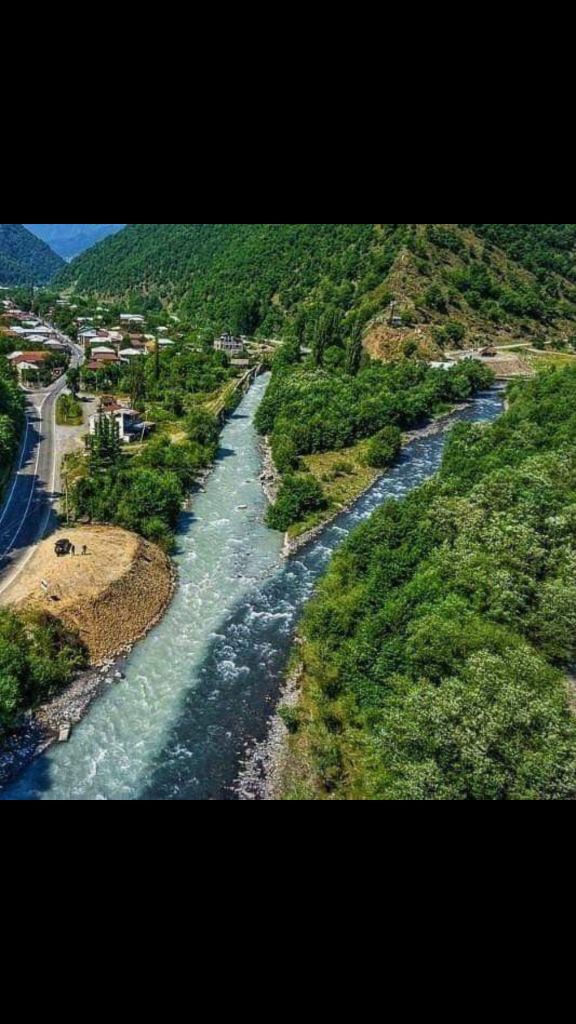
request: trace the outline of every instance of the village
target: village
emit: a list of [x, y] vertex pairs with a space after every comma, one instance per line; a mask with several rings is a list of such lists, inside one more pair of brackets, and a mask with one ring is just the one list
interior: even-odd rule
[[[103, 417], [115, 421], [120, 439], [125, 444], [144, 440], [156, 426], [146, 415], [143, 408], [134, 408], [131, 382], [140, 375], [136, 365], [150, 356], [160, 361], [165, 353], [195, 352], [201, 354], [211, 349], [220, 355], [231, 372], [232, 380], [240, 377], [271, 356], [277, 343], [256, 343], [228, 332], [219, 335], [213, 342], [199, 341], [195, 331], [175, 316], [151, 317], [135, 312], [117, 312], [103, 305], [90, 309], [88, 302], [53, 296], [42, 317], [20, 307], [10, 296], [1, 300], [0, 321], [0, 350], [15, 369], [21, 387], [29, 392], [49, 386], [69, 369], [71, 346], [75, 346], [79, 356], [79, 368], [68, 374], [69, 390], [74, 398], [82, 398], [82, 425], [90, 436], [94, 435]], [[209, 395], [211, 407], [218, 408], [218, 395]]]

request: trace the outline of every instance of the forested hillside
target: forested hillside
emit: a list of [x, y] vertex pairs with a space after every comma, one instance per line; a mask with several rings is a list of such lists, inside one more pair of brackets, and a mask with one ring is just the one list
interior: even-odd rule
[[479, 224], [477, 225], [463, 225], [476, 231], [483, 237], [506, 252], [510, 257], [531, 271], [539, 278], [547, 282], [554, 289], [559, 283], [551, 281], [550, 275], [560, 275], [572, 282], [576, 281], [576, 225], [566, 224]]
[[105, 238], [109, 235], [121, 230], [126, 225], [120, 224], [27, 224], [23, 226], [49, 244], [54, 251], [66, 259], [76, 256]]
[[61, 284], [131, 302], [135, 308], [152, 309], [166, 303], [190, 316], [202, 326], [264, 336], [284, 335], [297, 328], [301, 339], [312, 344], [320, 318], [336, 311], [346, 333], [359, 322], [375, 355], [405, 347], [437, 351], [441, 347], [499, 335], [568, 334], [575, 329], [576, 303], [569, 252], [570, 226], [538, 225], [250, 224], [218, 225], [178, 224], [174, 225], [132, 225], [74, 261], [60, 278]]
[[42, 241], [19, 224], [0, 224], [0, 285], [43, 284], [49, 281], [64, 264], [62, 259]]
[[510, 411], [493, 426], [459, 425], [451, 436], [440, 475], [400, 502], [391, 501], [348, 538], [309, 609], [303, 626], [305, 675], [301, 706], [286, 716], [291, 731], [293, 760], [287, 794], [293, 798], [416, 800], [537, 800], [576, 799], [576, 730], [567, 675], [576, 658], [576, 369], [545, 373], [512, 389]]

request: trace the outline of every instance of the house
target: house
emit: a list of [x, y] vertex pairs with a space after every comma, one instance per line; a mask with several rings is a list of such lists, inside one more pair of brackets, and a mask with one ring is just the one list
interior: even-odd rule
[[111, 354], [107, 353], [103, 353], [91, 359], [86, 365], [87, 369], [93, 372], [97, 372], [106, 369], [107, 367], [117, 365], [120, 361], [119, 357], [114, 353]]
[[36, 331], [31, 331], [27, 330], [24, 336], [27, 342], [45, 344], [47, 340], [58, 340], [57, 335], [53, 332], [44, 333], [44, 332], [40, 333]]
[[121, 362], [128, 363], [135, 357], [140, 357], [145, 354], [145, 350], [136, 349], [132, 348], [128, 348], [120, 351], [119, 356]]
[[101, 356], [111, 355], [116, 357], [116, 353], [115, 349], [105, 346], [97, 346], [92, 348], [91, 353], [92, 359], [97, 358]]
[[12, 364], [16, 369], [20, 381], [22, 381], [27, 373], [33, 371], [38, 371], [44, 362], [50, 358], [50, 352], [24, 352], [22, 353], [15, 353], [9, 358]]
[[86, 328], [79, 332], [77, 337], [78, 343], [85, 348], [93, 343], [99, 336], [98, 332], [92, 328]]
[[132, 314], [121, 314], [120, 317], [121, 324], [129, 324], [144, 325], [146, 321], [144, 316], [140, 315]]
[[250, 359], [240, 358], [232, 358], [230, 362], [232, 367], [239, 369], [248, 369], [251, 365]]
[[152, 425], [142, 421], [139, 413], [135, 410], [118, 405], [114, 399], [103, 400], [102, 411], [90, 417], [89, 426], [92, 437], [96, 434], [97, 425], [104, 417], [114, 421], [118, 424], [119, 436], [124, 443], [128, 444], [142, 436], [151, 429]]
[[215, 351], [225, 352], [229, 354], [237, 354], [243, 352], [244, 348], [244, 344], [241, 338], [235, 337], [229, 333], [224, 333], [221, 337], [214, 342], [214, 347]]

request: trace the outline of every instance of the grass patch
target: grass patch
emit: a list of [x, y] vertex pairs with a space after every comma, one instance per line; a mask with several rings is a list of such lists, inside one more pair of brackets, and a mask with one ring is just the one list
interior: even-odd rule
[[293, 524], [288, 531], [290, 537], [295, 538], [318, 526], [355, 501], [380, 475], [380, 471], [367, 466], [364, 461], [370, 441], [363, 441], [353, 447], [338, 451], [309, 456], [302, 458], [302, 464], [321, 484], [328, 502], [328, 508], [311, 516], [303, 522]]
[[522, 352], [522, 359], [534, 370], [562, 369], [571, 365], [576, 365], [576, 355], [564, 352], [544, 351], [541, 353], [526, 350]]

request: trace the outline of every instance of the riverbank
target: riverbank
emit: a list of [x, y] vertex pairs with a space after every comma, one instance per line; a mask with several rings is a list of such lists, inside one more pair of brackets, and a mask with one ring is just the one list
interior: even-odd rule
[[260, 476], [264, 493], [269, 503], [275, 505], [281, 484], [281, 476], [275, 464], [269, 437], [265, 436], [261, 442], [261, 446], [263, 470]]
[[300, 700], [302, 679], [304, 675], [304, 665], [299, 661], [288, 673], [280, 693], [276, 710], [269, 722], [267, 736], [263, 741], [255, 745], [241, 765], [237, 782], [233, 788], [236, 799], [243, 801], [273, 802], [281, 799], [290, 765], [289, 749], [288, 745], [290, 734], [286, 721], [286, 714], [297, 708]]

